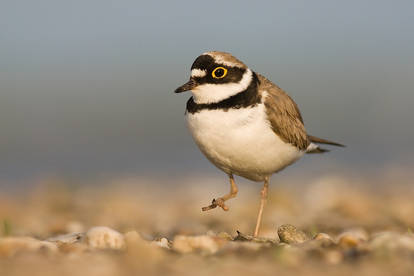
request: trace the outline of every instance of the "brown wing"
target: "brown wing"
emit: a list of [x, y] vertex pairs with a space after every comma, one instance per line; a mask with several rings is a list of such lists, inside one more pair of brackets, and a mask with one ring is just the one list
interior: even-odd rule
[[264, 77], [258, 74], [260, 83], [259, 88], [259, 93], [263, 94], [268, 93], [264, 100], [267, 116], [273, 130], [283, 141], [291, 144], [302, 150], [306, 150], [310, 142], [299, 110], [295, 102], [280, 88]]

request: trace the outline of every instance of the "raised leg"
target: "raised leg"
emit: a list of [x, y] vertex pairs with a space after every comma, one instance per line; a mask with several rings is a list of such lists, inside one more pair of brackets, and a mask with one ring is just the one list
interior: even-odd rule
[[238, 190], [238, 189], [235, 183], [233, 175], [229, 175], [230, 185], [230, 193], [227, 194], [219, 198], [213, 200], [211, 204], [211, 205], [202, 208], [202, 211], [207, 211], [216, 208], [217, 206], [221, 207], [224, 211], [228, 211], [230, 209], [223, 203], [229, 199], [236, 197]]
[[269, 182], [269, 177], [266, 177], [264, 183], [264, 185], [261, 191], [261, 200], [260, 207], [258, 215], [255, 229], [254, 233], [254, 237], [257, 237], [259, 233], [262, 217], [263, 211], [267, 198]]

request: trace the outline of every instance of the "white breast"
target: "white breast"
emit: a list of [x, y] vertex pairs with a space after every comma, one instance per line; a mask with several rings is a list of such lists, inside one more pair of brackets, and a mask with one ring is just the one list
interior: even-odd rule
[[233, 173], [255, 181], [261, 181], [265, 178], [291, 164], [302, 156], [304, 152], [291, 145], [284, 142], [273, 132], [267, 119], [266, 120], [265, 108], [262, 103], [253, 107], [225, 110], [204, 110], [193, 114], [189, 113], [186, 114], [189, 129], [199, 148], [213, 164], [228, 174]]

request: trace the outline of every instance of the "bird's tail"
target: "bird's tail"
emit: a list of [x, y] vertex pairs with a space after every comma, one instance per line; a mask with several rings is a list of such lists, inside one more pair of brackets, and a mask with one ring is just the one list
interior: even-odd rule
[[308, 147], [306, 151], [306, 153], [320, 153], [329, 152], [329, 150], [324, 148], [322, 148], [318, 145], [316, 144], [325, 144], [342, 147], [346, 147], [345, 146], [339, 143], [324, 139], [309, 135], [308, 134], [308, 138], [311, 142]]

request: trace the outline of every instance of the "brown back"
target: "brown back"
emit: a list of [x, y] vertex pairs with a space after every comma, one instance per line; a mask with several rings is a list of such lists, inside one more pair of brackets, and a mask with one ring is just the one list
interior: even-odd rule
[[296, 104], [283, 90], [261, 75], [257, 74], [260, 80], [259, 91], [260, 94], [268, 93], [264, 100], [267, 116], [273, 130], [283, 141], [291, 144], [302, 150], [306, 150], [310, 142], [308, 138], [301, 114]]

